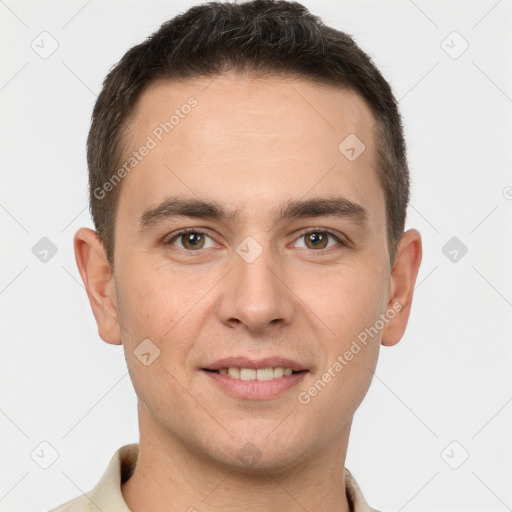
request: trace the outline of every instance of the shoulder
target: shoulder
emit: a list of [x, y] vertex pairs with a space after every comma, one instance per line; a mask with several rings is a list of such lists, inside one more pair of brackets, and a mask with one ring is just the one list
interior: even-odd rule
[[103, 475], [95, 487], [79, 496], [66, 502], [48, 512], [130, 512], [122, 496], [121, 486], [122, 482], [129, 478], [134, 469], [137, 461], [138, 451], [138, 443], [133, 443], [119, 448], [112, 457], [108, 466]]

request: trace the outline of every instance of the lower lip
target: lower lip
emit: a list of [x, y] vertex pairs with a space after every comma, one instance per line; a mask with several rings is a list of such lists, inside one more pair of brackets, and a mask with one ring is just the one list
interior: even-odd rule
[[298, 384], [305, 376], [309, 372], [305, 371], [298, 372], [291, 375], [264, 381], [253, 380], [245, 381], [238, 379], [234, 379], [226, 375], [222, 375], [216, 372], [201, 370], [208, 377], [212, 379], [217, 385], [237, 398], [251, 400], [259, 400], [270, 399], [278, 396]]

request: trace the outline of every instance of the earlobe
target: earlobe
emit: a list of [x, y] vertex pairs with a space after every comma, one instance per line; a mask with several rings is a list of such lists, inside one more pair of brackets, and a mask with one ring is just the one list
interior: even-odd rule
[[411, 229], [404, 233], [397, 251], [395, 262], [392, 269], [390, 287], [390, 297], [387, 306], [387, 311], [394, 311], [396, 312], [385, 326], [383, 332], [381, 344], [385, 346], [392, 346], [398, 343], [404, 334], [409, 318], [412, 303], [414, 288], [422, 257], [422, 246], [420, 233], [416, 229]]
[[103, 246], [96, 232], [87, 228], [80, 228], [74, 236], [74, 246], [75, 258], [78, 269], [85, 286], [94, 316], [97, 324], [100, 337], [106, 342], [112, 344], [122, 344], [121, 333], [118, 320], [117, 302], [115, 292], [114, 277]]

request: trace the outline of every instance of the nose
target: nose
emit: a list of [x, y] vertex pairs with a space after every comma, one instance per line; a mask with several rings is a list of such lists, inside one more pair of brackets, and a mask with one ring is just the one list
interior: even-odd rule
[[234, 268], [229, 272], [222, 283], [223, 287], [217, 311], [221, 322], [228, 326], [233, 327], [244, 325], [248, 330], [260, 333], [284, 325], [289, 325], [292, 321], [295, 310], [293, 299], [293, 293], [287, 284], [283, 270], [269, 249], [265, 249], [260, 256], [253, 261], [247, 260], [238, 254], [233, 255]]

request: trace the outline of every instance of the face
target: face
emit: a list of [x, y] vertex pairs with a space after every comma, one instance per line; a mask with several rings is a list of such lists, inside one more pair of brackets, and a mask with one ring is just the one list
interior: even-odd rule
[[[333, 449], [347, 438], [353, 414], [367, 392], [376, 363], [383, 330], [399, 320], [396, 306], [391, 314], [394, 290], [386, 234], [385, 199], [375, 171], [374, 119], [367, 105], [353, 92], [329, 86], [271, 78], [248, 79], [225, 75], [190, 85], [162, 84], [149, 88], [138, 102], [127, 143], [127, 159], [137, 150], [137, 164], [123, 180], [116, 218], [114, 272], [111, 283], [119, 332], [133, 384], [139, 400], [139, 414], [149, 432], [179, 442], [202, 457], [235, 467], [286, 468]], [[112, 343], [117, 335], [103, 335]]]

